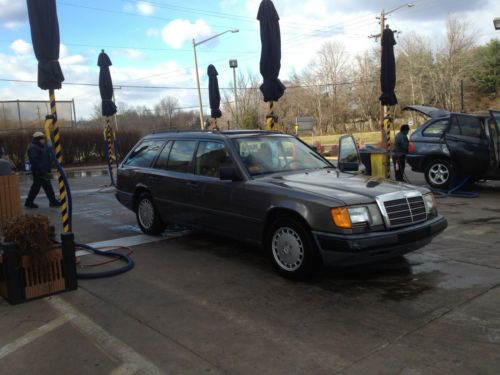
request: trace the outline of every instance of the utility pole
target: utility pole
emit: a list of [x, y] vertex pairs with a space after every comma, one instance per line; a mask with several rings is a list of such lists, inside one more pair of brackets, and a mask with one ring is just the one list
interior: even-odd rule
[[[415, 5], [411, 3], [407, 3], [399, 6], [393, 9], [388, 11], [382, 10], [379, 18], [380, 24], [380, 34], [370, 35], [369, 38], [373, 38], [377, 41], [382, 39], [384, 31], [386, 28], [387, 16], [403, 8], [411, 8], [415, 6]], [[385, 147], [387, 140], [387, 134], [385, 130], [385, 126], [384, 123], [386, 115], [386, 108], [381, 102], [380, 107], [380, 122], [381, 132], [382, 146]], [[397, 32], [395, 29], [394, 31], [396, 34]]]
[[238, 61], [234, 59], [229, 61], [230, 68], [234, 69], [233, 70], [234, 91], [235, 111], [235, 118], [237, 127], [239, 127], [239, 109], [238, 105], [237, 84], [236, 69], [238, 66]]
[[200, 45], [210, 41], [228, 33], [237, 33], [240, 31], [237, 29], [230, 29], [232, 30], [227, 30], [211, 37], [202, 41], [198, 42], [194, 39], [192, 41], [194, 56], [195, 67], [196, 73], [197, 88], [198, 96], [199, 111], [200, 121], [200, 126], [203, 131], [204, 127], [204, 119], [202, 99], [199, 74], [197, 52], [196, 48]]

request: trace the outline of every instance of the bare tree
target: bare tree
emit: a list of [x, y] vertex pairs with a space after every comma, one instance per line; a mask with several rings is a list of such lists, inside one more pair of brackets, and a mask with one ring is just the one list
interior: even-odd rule
[[169, 96], [164, 98], [154, 107], [154, 111], [155, 115], [164, 119], [165, 119], [164, 124], [171, 128], [172, 128], [173, 124], [173, 120], [175, 115], [179, 110], [180, 105], [178, 99], [175, 97]]

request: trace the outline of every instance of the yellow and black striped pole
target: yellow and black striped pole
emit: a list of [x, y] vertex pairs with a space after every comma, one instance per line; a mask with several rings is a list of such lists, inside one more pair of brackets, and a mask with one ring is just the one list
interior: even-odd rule
[[270, 103], [270, 116], [269, 114], [266, 118], [266, 129], [267, 131], [271, 131], [274, 129], [275, 125], [274, 107], [274, 103], [272, 100]]
[[113, 172], [113, 164], [116, 160], [115, 159], [115, 147], [114, 143], [115, 135], [111, 126], [111, 121], [109, 115], [106, 119], [106, 126], [104, 130], [104, 138], [107, 144], [108, 164], [108, 168], [112, 185], [114, 186], [115, 184]]
[[387, 179], [391, 179], [391, 168], [392, 146], [392, 127], [393, 121], [392, 117], [388, 116], [387, 116], [384, 121], [385, 128], [386, 134], [386, 148], [387, 152], [386, 163], [386, 177]]
[[[45, 125], [45, 133], [48, 141], [53, 144], [54, 151], [58, 164], [62, 165], [63, 161], [61, 139], [57, 113], [55, 94], [54, 90], [50, 88], [49, 92], [51, 113], [47, 118]], [[60, 195], [63, 230], [66, 234], [72, 231], [69, 214], [68, 199], [64, 179], [58, 167], [57, 171], [59, 191]], [[52, 140], [51, 127], [53, 134], [53, 143]]]

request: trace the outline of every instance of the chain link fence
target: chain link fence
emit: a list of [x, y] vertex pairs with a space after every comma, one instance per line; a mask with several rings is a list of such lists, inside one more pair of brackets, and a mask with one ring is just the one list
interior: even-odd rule
[[[29, 101], [17, 100], [15, 101], [0, 101], [0, 132], [20, 130], [42, 130], [46, 115], [50, 115], [50, 105], [49, 101]], [[76, 121], [76, 113], [74, 101], [57, 101], [58, 118], [60, 127], [67, 128], [75, 127]]]

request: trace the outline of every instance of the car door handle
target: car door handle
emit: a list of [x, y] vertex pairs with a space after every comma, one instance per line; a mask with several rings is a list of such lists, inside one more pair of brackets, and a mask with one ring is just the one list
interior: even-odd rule
[[158, 182], [160, 181], [160, 177], [158, 176], [150, 175], [149, 177], [148, 175], [148, 180], [152, 182]]
[[200, 186], [198, 183], [194, 182], [187, 182], [187, 184], [186, 184], [188, 188], [193, 190], [197, 190], [201, 187]]

